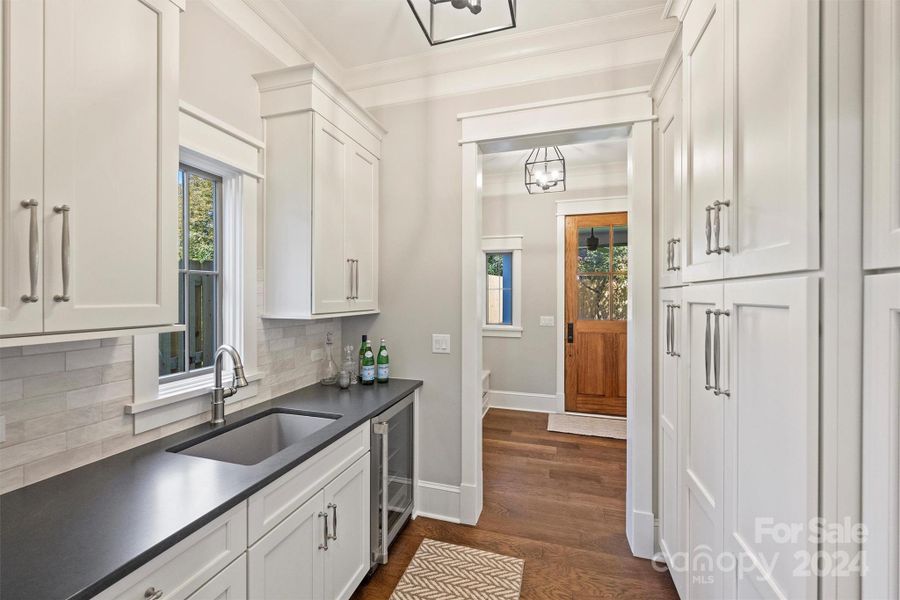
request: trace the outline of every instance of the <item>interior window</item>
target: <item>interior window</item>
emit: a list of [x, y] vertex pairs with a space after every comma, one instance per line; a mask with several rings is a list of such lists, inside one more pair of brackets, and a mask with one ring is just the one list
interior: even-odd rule
[[159, 376], [167, 380], [206, 372], [211, 369], [215, 350], [220, 343], [222, 326], [221, 293], [221, 178], [181, 164], [178, 173], [178, 204], [179, 322], [186, 325], [186, 332], [160, 334], [159, 343]]
[[512, 298], [513, 294], [512, 271], [512, 252], [488, 252], [486, 256], [486, 269], [487, 275], [486, 288], [487, 292], [486, 319], [486, 325], [512, 325]]

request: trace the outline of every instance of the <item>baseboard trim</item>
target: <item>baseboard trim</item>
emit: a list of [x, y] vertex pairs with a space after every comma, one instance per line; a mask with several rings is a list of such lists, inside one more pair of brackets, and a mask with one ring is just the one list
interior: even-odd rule
[[454, 523], [460, 523], [460, 487], [434, 482], [420, 480], [418, 484], [418, 499], [419, 505], [415, 509], [415, 516], [421, 516]]
[[542, 394], [497, 390], [490, 390], [488, 393], [488, 407], [527, 411], [530, 412], [553, 413], [557, 412], [558, 404], [558, 398], [556, 394]]

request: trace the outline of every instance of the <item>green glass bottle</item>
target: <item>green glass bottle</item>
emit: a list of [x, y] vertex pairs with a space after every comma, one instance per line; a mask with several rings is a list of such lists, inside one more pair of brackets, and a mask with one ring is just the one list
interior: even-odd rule
[[372, 349], [371, 342], [367, 341], [361, 367], [361, 384], [366, 385], [373, 385], [375, 382], [376, 369], [375, 364], [375, 357]]
[[357, 367], [357, 381], [361, 381], [362, 377], [362, 370], [365, 352], [366, 347], [367, 343], [367, 335], [363, 334], [361, 344], [359, 348], [359, 359]]
[[389, 379], [389, 357], [384, 338], [382, 338], [380, 342], [380, 348], [377, 357], [377, 361], [376, 378], [378, 383], [388, 383]]

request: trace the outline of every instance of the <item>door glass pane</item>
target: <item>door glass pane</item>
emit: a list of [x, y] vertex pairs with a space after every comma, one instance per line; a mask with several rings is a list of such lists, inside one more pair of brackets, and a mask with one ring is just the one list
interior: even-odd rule
[[188, 246], [189, 248], [190, 270], [215, 270], [216, 236], [215, 232], [216, 214], [216, 182], [209, 178], [195, 173], [189, 173], [189, 200], [188, 204], [189, 234]]
[[627, 275], [614, 275], [612, 283], [611, 306], [610, 320], [627, 320], [627, 300], [628, 288]]
[[619, 225], [613, 227], [613, 264], [612, 271], [623, 272], [627, 272], [628, 256], [628, 235], [627, 225]]
[[187, 325], [188, 343], [188, 363], [191, 370], [212, 366], [215, 349], [218, 345], [216, 338], [217, 320], [217, 312], [216, 308], [218, 292], [217, 287], [217, 275], [209, 274], [192, 274], [189, 277], [187, 293], [188, 297], [188, 321]]
[[413, 497], [412, 479], [413, 473], [412, 439], [413, 435], [413, 411], [411, 406], [389, 420], [389, 444], [393, 444], [388, 450], [388, 463], [386, 467], [388, 471], [388, 527], [390, 531], [399, 524], [412, 503]]
[[578, 280], [578, 319], [583, 320], [610, 320], [610, 279], [608, 275], [579, 275]]
[[579, 228], [578, 239], [578, 273], [584, 273], [609, 272], [609, 227], [603, 226], [591, 228]]

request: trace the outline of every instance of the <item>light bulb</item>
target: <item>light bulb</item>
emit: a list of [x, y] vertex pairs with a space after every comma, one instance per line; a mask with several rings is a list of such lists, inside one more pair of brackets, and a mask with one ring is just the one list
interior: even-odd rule
[[472, 14], [477, 15], [482, 11], [481, 0], [468, 0], [469, 11], [470, 10]]
[[558, 181], [560, 174], [558, 170], [555, 170], [551, 172], [551, 178]]
[[468, 0], [451, 0], [451, 4], [453, 8], [460, 9], [466, 8], [469, 5]]

